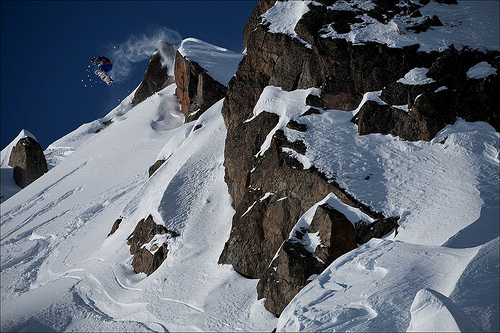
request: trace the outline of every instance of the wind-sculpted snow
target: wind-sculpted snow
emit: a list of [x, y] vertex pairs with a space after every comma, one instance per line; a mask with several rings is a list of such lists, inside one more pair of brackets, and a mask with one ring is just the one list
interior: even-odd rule
[[243, 55], [205, 42], [195, 38], [185, 38], [179, 47], [178, 52], [186, 58], [199, 64], [202, 68], [206, 70], [211, 77], [226, 86], [231, 78], [234, 74]]
[[[460, 120], [444, 129], [431, 141], [408, 142], [390, 135], [375, 134], [359, 136], [355, 125], [350, 121], [357, 110], [350, 112], [331, 110], [305, 116], [300, 116], [306, 109], [305, 98], [314, 90], [300, 90], [287, 92], [275, 87], [266, 87], [263, 92], [254, 110], [255, 115], [265, 111], [281, 115], [276, 129], [283, 129], [290, 141], [302, 140], [308, 148], [304, 156], [290, 149], [285, 152], [302, 162], [305, 168], [315, 166], [329, 178], [334, 179], [358, 200], [389, 216], [401, 216], [398, 240], [430, 245], [441, 245], [448, 241], [447, 245], [454, 247], [476, 246], [498, 237], [499, 203], [498, 175], [499, 169], [499, 134], [490, 126], [484, 123], [470, 123]], [[290, 119], [308, 126], [304, 133], [285, 127]], [[362, 103], [369, 99], [379, 101], [377, 93], [368, 93]], [[267, 150], [270, 133], [259, 154]]]
[[445, 295], [450, 294], [467, 263], [477, 252], [478, 248], [464, 249], [452, 249], [384, 240], [373, 239], [357, 249], [337, 259], [321, 274], [301, 291], [283, 312], [278, 322], [277, 331], [384, 331], [401, 332], [407, 329], [410, 319], [410, 308], [416, 293], [423, 288], [431, 288]]
[[[303, 141], [307, 148], [305, 154], [289, 149], [283, 151], [301, 162], [305, 169], [315, 167], [329, 178], [336, 181], [358, 200], [389, 216], [401, 216], [397, 232], [387, 235], [385, 240], [374, 240], [339, 258], [300, 292], [283, 311], [278, 322], [277, 331], [403, 331], [407, 329], [469, 329], [476, 326], [483, 330], [494, 330], [498, 321], [497, 301], [483, 295], [488, 289], [498, 296], [498, 273], [493, 271], [498, 257], [493, 257], [490, 244], [498, 244], [499, 198], [498, 178], [499, 172], [499, 133], [486, 123], [471, 123], [458, 119], [455, 124], [446, 126], [432, 141], [408, 142], [391, 135], [374, 134], [359, 136], [356, 126], [350, 121], [362, 105], [352, 112], [316, 109], [317, 113], [303, 115], [307, 93], [303, 90], [286, 92], [276, 87], [267, 86], [264, 90], [253, 113], [267, 112], [279, 114], [279, 126], [290, 141]], [[487, 268], [489, 276], [477, 291], [471, 280], [474, 272]], [[306, 131], [298, 131], [284, 125], [291, 119], [306, 127]], [[378, 92], [366, 93], [361, 105], [369, 100], [381, 103]], [[469, 299], [487, 299], [468, 307], [465, 295], [470, 295]], [[460, 302], [457, 306], [447, 299], [452, 292]], [[430, 314], [437, 309], [446, 319], [440, 320]], [[427, 287], [443, 296], [430, 296], [424, 292]], [[304, 245], [315, 248], [314, 239], [306, 239]], [[307, 212], [296, 226], [307, 223]], [[423, 79], [418, 74], [407, 79]], [[409, 327], [412, 314], [413, 322]]]
[[[47, 331], [249, 331], [272, 330], [276, 321], [256, 299], [256, 281], [244, 279], [228, 266], [217, 265], [217, 260], [228, 236], [233, 210], [224, 180], [223, 157], [225, 129], [220, 111], [222, 100], [192, 124], [184, 124], [172, 84], [133, 109], [124, 102], [102, 119], [83, 126], [51, 145], [51, 153], [60, 159], [45, 176], [2, 204], [2, 262], [2, 331], [42, 330]], [[169, 257], [152, 276], [134, 273], [130, 263], [132, 259], [126, 241], [138, 221], [151, 213], [157, 221], [180, 233], [179, 237], [169, 240]], [[147, 177], [147, 168], [162, 156], [168, 160], [151, 178]], [[117, 217], [124, 219], [117, 231], [111, 237], [105, 238]], [[58, 154], [58, 149], [72, 154]]]

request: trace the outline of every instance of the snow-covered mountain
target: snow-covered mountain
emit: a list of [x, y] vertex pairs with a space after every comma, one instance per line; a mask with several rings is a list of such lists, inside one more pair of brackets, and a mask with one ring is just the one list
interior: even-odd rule
[[[498, 87], [498, 43], [479, 33], [486, 29], [498, 31], [498, 22], [491, 19], [496, 2], [446, 4], [453, 1], [402, 1], [383, 9], [380, 1], [349, 1], [260, 1], [245, 29], [246, 49], [243, 56], [193, 38], [183, 41], [175, 59], [184, 58], [183, 69], [200, 67], [204, 70], [190, 76], [168, 61], [158, 61], [177, 80], [132, 107], [135, 91], [104, 117], [83, 125], [50, 145], [45, 152], [50, 171], [25, 188], [4, 187], [12, 173], [8, 166], [8, 150], [23, 136], [33, 136], [25, 130], [2, 153], [2, 194], [9, 198], [1, 203], [1, 331], [269, 331], [430, 331], [498, 331], [499, 319], [499, 154], [498, 109], [493, 106], [479, 122], [468, 109], [443, 120], [427, 113], [438, 95], [445, 101], [462, 98], [465, 105], [490, 105], [489, 86]], [[325, 229], [316, 216], [320, 206], [339, 213], [354, 233], [360, 219], [373, 226], [388, 217], [398, 217], [398, 227], [325, 261], [323, 249], [340, 248], [335, 237], [342, 229]], [[161, 247], [165, 257], [149, 274], [138, 273], [131, 250], [141, 221], [151, 218], [164, 232], [153, 233], [137, 246], [152, 259]], [[206, 75], [227, 87], [227, 95], [202, 112], [191, 106], [209, 100]], [[391, 114], [393, 124], [418, 115], [415, 128], [391, 127], [384, 133], [372, 130], [382, 119], [367, 120], [369, 114]], [[449, 79], [438, 59], [454, 59], [459, 76]], [[308, 264], [322, 262], [321, 270], [292, 285]], [[397, 53], [405, 59], [395, 73], [383, 71]], [[322, 52], [328, 48], [353, 52], [347, 59], [330, 52], [334, 66]], [[464, 87], [482, 87], [477, 100], [468, 98]], [[288, 300], [278, 285], [298, 286]], [[407, 104], [393, 104], [403, 88]], [[317, 27], [310, 17], [325, 20], [330, 24]], [[410, 130], [418, 128], [418, 139], [409, 140]], [[360, 134], [360, 127], [371, 125], [372, 132]], [[182, 88], [197, 78], [195, 89]], [[374, 64], [356, 62], [373, 56]], [[375, 57], [367, 52], [375, 49], [383, 50]], [[330, 73], [343, 77], [342, 85]], [[195, 112], [194, 121], [184, 122]], [[289, 253], [302, 250], [297, 258]], [[419, 51], [410, 45], [421, 43]], [[154, 163], [158, 169], [147, 172]]]

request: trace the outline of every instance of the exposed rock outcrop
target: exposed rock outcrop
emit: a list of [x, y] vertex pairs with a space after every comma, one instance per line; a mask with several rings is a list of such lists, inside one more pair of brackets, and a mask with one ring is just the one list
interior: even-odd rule
[[165, 243], [168, 239], [179, 236], [175, 231], [168, 230], [165, 226], [159, 225], [154, 222], [153, 218], [150, 214], [146, 219], [142, 219], [137, 225], [133, 232], [127, 239], [127, 244], [130, 245], [130, 252], [134, 257], [132, 261], [132, 265], [136, 273], [140, 273], [143, 272], [149, 275], [155, 271], [167, 257], [168, 251], [167, 244]]
[[175, 81], [177, 86], [176, 91], [176, 95], [179, 99], [181, 103], [181, 109], [185, 116], [187, 122], [195, 120], [211, 106], [225, 96], [227, 88], [222, 84], [211, 77], [197, 62], [189, 60], [177, 50], [175, 58]]
[[23, 188], [30, 184], [48, 171], [47, 162], [41, 146], [33, 137], [26, 137], [20, 139], [12, 149], [10, 156], [8, 165], [14, 168], [13, 177], [16, 184]]
[[[357, 108], [366, 92], [382, 91], [381, 102], [368, 101], [353, 119], [362, 134], [376, 133], [393, 134], [408, 140], [430, 140], [447, 124], [453, 123], [457, 116], [470, 121], [485, 120], [499, 131], [498, 114], [499, 104], [493, 89], [498, 86], [498, 75], [492, 75], [485, 79], [473, 80], [465, 73], [479, 61], [486, 61], [497, 69], [499, 64], [498, 52], [481, 52], [464, 49], [458, 53], [452, 46], [444, 51], [420, 52], [418, 44], [398, 48], [375, 42], [355, 44], [339, 38], [325, 38], [319, 30], [329, 27], [339, 34], [349, 33], [352, 25], [359, 22], [361, 14], [365, 14], [385, 24], [397, 15], [422, 16], [421, 23], [410, 27], [411, 33], [419, 33], [443, 25], [438, 16], [423, 17], [418, 10], [423, 5], [408, 1], [376, 1], [369, 11], [360, 7], [352, 11], [331, 10], [333, 1], [320, 0], [312, 4], [295, 26], [296, 37], [281, 33], [270, 33], [269, 26], [260, 16], [277, 2], [273, 0], [260, 0], [245, 28], [244, 42], [247, 52], [230, 82], [222, 111], [227, 131], [225, 151], [226, 182], [236, 210], [230, 235], [219, 261], [230, 264], [244, 276], [263, 279], [260, 284], [260, 293], [266, 293], [267, 302], [279, 304], [291, 294], [269, 290], [271, 273], [268, 268], [297, 221], [307, 210], [330, 193], [335, 193], [344, 203], [359, 208], [376, 219], [381, 220], [385, 217], [357, 201], [336, 183], [334, 177], [328, 178], [313, 167], [304, 169], [301, 163], [282, 151], [284, 147], [303, 155], [307, 148], [299, 141], [289, 142], [282, 131], [277, 131], [265, 155], [258, 154], [265, 139], [278, 122], [278, 115], [263, 112], [253, 119], [253, 109], [265, 87], [269, 85], [280, 87], [286, 91], [316, 87], [320, 97], [309, 96], [306, 103], [311, 107], [351, 111]], [[428, 69], [424, 83], [400, 80], [414, 69]], [[276, 259], [284, 268], [292, 260], [284, 255]], [[290, 123], [287, 127], [302, 131], [308, 130], [297, 123]], [[283, 269], [283, 279], [294, 280], [289, 274]], [[385, 223], [392, 230], [398, 224]], [[474, 111], [474, 105], [480, 105], [481, 111]], [[366, 237], [380, 237], [368, 232]], [[274, 309], [279, 312], [280, 306], [270, 305]], [[310, 265], [299, 260], [297, 265]], [[290, 282], [291, 289], [299, 284]], [[450, 73], [448, 66], [455, 67]], [[446, 4], [454, 1], [439, 1]]]
[[113, 224], [111, 229], [107, 237], [111, 236], [115, 231], [116, 233], [116, 229], [117, 231], [122, 221], [122, 218], [118, 218]]
[[172, 70], [175, 51], [171, 43], [160, 41], [152, 55], [142, 81], [135, 93], [132, 101], [132, 105], [135, 106], [162, 89], [174, 82], [174, 77], [168, 74], [173, 71]]
[[373, 238], [380, 238], [393, 231], [394, 229], [397, 235], [397, 229], [399, 226], [398, 222], [401, 217], [390, 217], [378, 220], [371, 223], [367, 223], [364, 221], [360, 221], [355, 224], [356, 242], [359, 244], [363, 244], [367, 242]]
[[[357, 247], [355, 230], [351, 222], [341, 213], [325, 204], [318, 207], [311, 223], [308, 229], [295, 230], [295, 235], [283, 243], [276, 257], [271, 263], [258, 283], [257, 289], [259, 298], [266, 298], [265, 306], [269, 311], [279, 315], [296, 294], [309, 282], [314, 274], [319, 274], [337, 258], [341, 255]], [[319, 238], [320, 242], [315, 248], [311, 248], [311, 238]]]
[[160, 159], [162, 160], [157, 160], [153, 165], [149, 167], [148, 172], [150, 178], [163, 164], [166, 160]]

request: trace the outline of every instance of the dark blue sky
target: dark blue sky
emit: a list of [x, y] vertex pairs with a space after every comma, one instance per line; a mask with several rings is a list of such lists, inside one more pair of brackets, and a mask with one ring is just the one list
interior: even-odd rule
[[[258, 0], [236, 1], [7, 1], [1, 0], [1, 149], [8, 145], [22, 129], [26, 129], [36, 136], [43, 149], [56, 140], [83, 124], [104, 116], [134, 89], [140, 82], [154, 47], [149, 50], [148, 43], [159, 35], [169, 35], [173, 39], [193, 37], [241, 53], [243, 28]], [[135, 60], [128, 62], [131, 73], [110, 86], [98, 81], [88, 67], [92, 58], [101, 54], [114, 56], [117, 48], [123, 51], [121, 57], [134, 56]], [[128, 45], [145, 47], [148, 56], [125, 54]]]

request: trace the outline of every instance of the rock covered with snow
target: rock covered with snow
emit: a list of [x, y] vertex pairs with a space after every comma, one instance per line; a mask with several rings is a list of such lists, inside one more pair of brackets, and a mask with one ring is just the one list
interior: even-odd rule
[[[149, 275], [155, 271], [163, 262], [167, 258], [168, 250], [167, 242], [172, 238], [179, 236], [175, 231], [171, 231], [165, 228], [165, 226], [156, 224], [152, 216], [150, 214], [146, 219], [142, 219], [136, 226], [134, 230], [127, 239], [127, 244], [130, 245], [130, 252], [134, 257], [131, 264], [135, 272], [139, 273], [143, 272]], [[113, 230], [113, 227], [111, 234], [118, 229]]]
[[212, 105], [225, 96], [227, 83], [234, 73], [242, 56], [241, 55], [194, 38], [184, 39], [176, 52], [175, 61], [175, 81], [177, 86], [176, 95], [180, 99], [182, 112], [185, 114], [187, 122], [195, 120]]
[[1, 152], [1, 164], [0, 164], [2, 168], [5, 168], [9, 166], [9, 161], [12, 149], [19, 141], [20, 140], [24, 138], [30, 137], [36, 140], [36, 138], [32, 133], [25, 129], [22, 129], [16, 137], [16, 138], [9, 143]]
[[[335, 153], [332, 145], [340, 148], [337, 135], [329, 141], [325, 137], [340, 130], [338, 125], [319, 125], [322, 121], [343, 122], [344, 117], [336, 113], [336, 121], [326, 115], [335, 110], [343, 110], [362, 135], [378, 133], [413, 141], [430, 141], [448, 125], [456, 123], [457, 117], [470, 121], [485, 121], [499, 131], [499, 101], [495, 96], [500, 82], [498, 76], [488, 69], [486, 79], [474, 79], [467, 71], [483, 60], [496, 70], [500, 65], [498, 42], [487, 36], [478, 37], [468, 30], [482, 31], [487, 23], [498, 30], [490, 9], [491, 3], [483, 3], [472, 10], [469, 4], [451, 1], [425, 2], [403, 1], [259, 1], [244, 31], [246, 53], [229, 85], [222, 112], [228, 130], [225, 151], [226, 181], [236, 209], [230, 237], [221, 256], [220, 262], [230, 264], [243, 275], [258, 278], [263, 276], [298, 219], [313, 205], [332, 192], [354, 207], [362, 207], [376, 219], [400, 215], [393, 212], [383, 215], [372, 199], [356, 200], [367, 193], [362, 184], [355, 190], [348, 185], [354, 174], [368, 186], [378, 177], [366, 167], [370, 162], [357, 164], [364, 159], [361, 152], [352, 152], [353, 158], [329, 160], [326, 156]], [[314, 145], [321, 145], [325, 150], [312, 151]], [[483, 25], [483, 14], [490, 14]], [[322, 135], [313, 129], [320, 126]], [[465, 37], [461, 31], [469, 31]]]
[[266, 299], [266, 308], [270, 311], [279, 315], [287, 305], [300, 290], [312, 280], [315, 275], [319, 274], [339, 256], [356, 248], [357, 247], [355, 231], [351, 221], [341, 212], [326, 203], [316, 205], [311, 209], [312, 217], [303, 217], [292, 230], [288, 239], [284, 241], [276, 255], [257, 285], [258, 297]]

